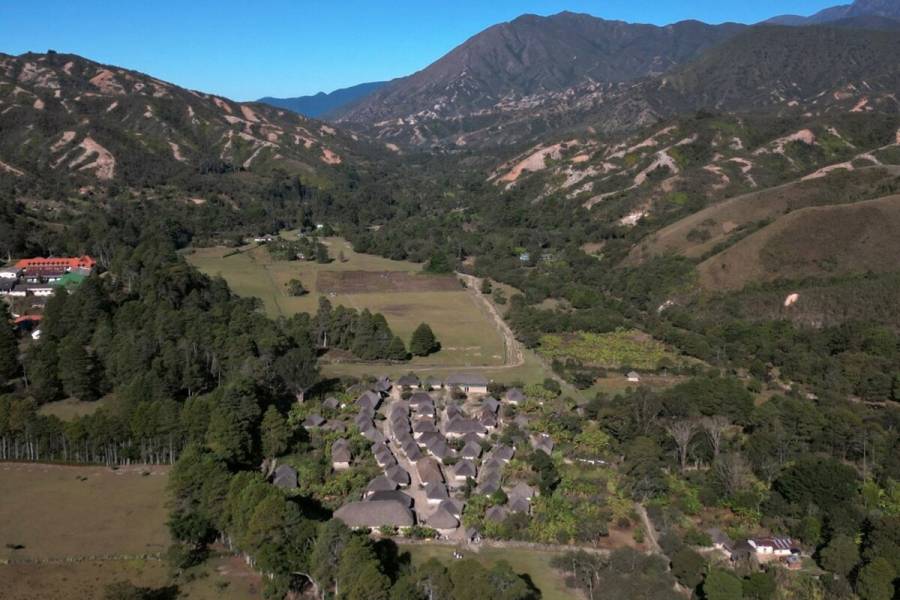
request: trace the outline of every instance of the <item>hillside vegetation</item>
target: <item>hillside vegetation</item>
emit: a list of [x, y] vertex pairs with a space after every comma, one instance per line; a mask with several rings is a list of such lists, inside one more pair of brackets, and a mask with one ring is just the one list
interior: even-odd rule
[[834, 171], [820, 178], [796, 181], [784, 185], [734, 197], [712, 205], [659, 230], [634, 247], [629, 256], [631, 263], [650, 256], [672, 252], [693, 258], [699, 258], [721, 245], [745, 236], [751, 229], [760, 227], [790, 212], [806, 207], [848, 203], [871, 199], [884, 195], [888, 190], [900, 190], [900, 167], [866, 167], [852, 172]]
[[844, 205], [804, 208], [783, 216], [719, 254], [709, 258], [698, 266], [701, 285], [709, 289], [724, 290], [739, 289], [752, 282], [835, 276], [873, 272], [897, 271], [896, 257], [900, 251], [900, 239], [897, 235], [900, 227], [900, 196], [894, 196]]

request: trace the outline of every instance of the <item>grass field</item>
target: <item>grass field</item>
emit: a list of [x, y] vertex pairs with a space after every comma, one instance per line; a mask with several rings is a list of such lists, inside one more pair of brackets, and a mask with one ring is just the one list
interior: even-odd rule
[[[158, 553], [164, 551], [170, 542], [165, 525], [166, 516], [165, 501], [166, 470], [158, 467], [146, 470], [122, 468], [116, 471], [101, 467], [72, 467], [40, 464], [2, 463], [0, 467], [0, 559], [18, 558], [41, 559]], [[22, 550], [10, 550], [6, 544], [24, 545]]]
[[[542, 600], [569, 600], [580, 597], [575, 590], [566, 588], [562, 574], [551, 568], [550, 561], [558, 553], [545, 551], [514, 548], [495, 549], [491, 548], [482, 548], [477, 552], [463, 551], [464, 557], [477, 559], [482, 565], [489, 567], [498, 561], [505, 560], [518, 574], [527, 574], [541, 593]], [[456, 548], [447, 546], [427, 545], [400, 545], [401, 552], [409, 552], [413, 564], [420, 564], [432, 558], [448, 563], [454, 560], [452, 555]]]
[[[287, 316], [300, 312], [316, 312], [320, 295], [326, 295], [333, 305], [344, 305], [383, 313], [396, 334], [408, 342], [413, 330], [424, 321], [431, 326], [442, 345], [442, 351], [429, 357], [417, 358], [404, 366], [404, 370], [433, 366], [498, 366], [504, 363], [505, 350], [503, 339], [485, 310], [470, 291], [465, 290], [452, 276], [436, 277], [422, 273], [420, 264], [355, 253], [349, 243], [340, 238], [327, 238], [325, 242], [334, 261], [328, 264], [300, 261], [273, 261], [265, 248], [250, 248], [243, 252], [225, 256], [234, 250], [219, 247], [197, 249], [186, 256], [191, 263], [208, 275], [221, 275], [238, 295], [259, 297], [271, 317]], [[299, 279], [310, 293], [301, 297], [289, 297], [284, 285], [293, 278]], [[335, 259], [343, 253], [345, 261]]]
[[357, 363], [326, 364], [322, 365], [322, 371], [324, 375], [331, 377], [351, 376], [355, 377], [387, 375], [394, 379], [413, 370], [420, 377], [432, 375], [441, 378], [446, 378], [449, 374], [458, 372], [462, 373], [471, 372], [480, 374], [491, 380], [506, 384], [521, 382], [525, 384], [542, 382], [547, 378], [552, 376], [552, 372], [540, 358], [533, 352], [529, 350], [524, 350], [524, 363], [519, 366], [509, 368], [500, 366], [483, 368], [469, 371], [464, 367], [453, 366], [425, 365], [414, 361], [410, 364], [392, 365], [376, 365]]
[[[167, 564], [162, 560], [132, 558], [141, 555], [153, 555], [164, 552], [170, 542], [166, 524], [167, 512], [165, 508], [167, 469], [161, 467], [109, 469], [101, 467], [75, 467], [27, 463], [0, 463], [0, 561], [35, 561], [39, 564], [0, 564], [0, 598], [12, 600], [55, 600], [59, 598], [99, 598], [107, 584], [125, 581], [144, 587], [158, 588], [171, 584]], [[191, 581], [179, 584], [181, 597], [203, 600], [247, 600], [260, 597], [259, 578], [240, 559], [220, 556], [191, 571]], [[25, 547], [15, 551], [6, 545]]]
[[46, 416], [54, 416], [64, 421], [70, 421], [78, 417], [89, 415], [93, 413], [103, 405], [104, 400], [102, 399], [95, 401], [82, 401], [72, 398], [53, 402], [42, 405], [39, 409], [40, 414]]
[[[111, 583], [128, 582], [136, 586], [158, 589], [172, 584], [166, 563], [158, 560], [130, 560], [126, 561], [88, 561], [76, 563], [0, 565], [1, 597], [5, 600], [57, 600], [61, 598], [84, 599], [101, 598], [105, 587]], [[202, 566], [192, 569], [190, 581], [177, 584], [181, 597], [193, 600], [254, 600], [261, 597], [260, 578], [240, 561], [230, 557], [212, 558]]]

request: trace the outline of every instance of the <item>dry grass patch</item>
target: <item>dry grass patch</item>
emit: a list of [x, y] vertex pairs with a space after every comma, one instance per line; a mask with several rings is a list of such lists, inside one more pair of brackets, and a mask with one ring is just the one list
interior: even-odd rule
[[675, 252], [693, 258], [700, 257], [757, 224], [782, 217], [785, 213], [807, 207], [838, 204], [876, 198], [882, 185], [896, 178], [900, 171], [897, 167], [872, 167], [850, 172], [835, 172], [819, 179], [793, 182], [784, 185], [739, 196], [717, 203], [682, 219], [658, 231], [635, 247], [628, 257], [628, 262], [634, 264], [646, 258]]
[[[94, 557], [116, 555], [139, 555], [163, 552], [170, 542], [165, 524], [167, 516], [165, 505], [166, 468], [123, 468], [116, 471], [101, 467], [75, 467], [26, 463], [2, 463], [0, 467], [0, 559], [60, 559], [70, 557]], [[7, 544], [25, 546], [18, 550], [8, 549]]]
[[832, 277], [871, 272], [880, 273], [896, 271], [896, 257], [900, 251], [900, 195], [838, 206], [806, 208], [790, 213], [697, 266], [702, 287], [713, 290], [737, 290], [752, 282], [804, 279], [810, 277]]
[[319, 271], [317, 275], [316, 286], [318, 292], [324, 294], [394, 293], [457, 291], [462, 287], [455, 277], [419, 274], [400, 271], [369, 271], [355, 270], [353, 271]]

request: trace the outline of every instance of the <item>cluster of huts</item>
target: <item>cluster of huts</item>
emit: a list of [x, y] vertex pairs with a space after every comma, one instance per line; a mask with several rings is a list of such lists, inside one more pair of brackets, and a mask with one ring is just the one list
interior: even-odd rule
[[[502, 402], [488, 394], [487, 381], [477, 376], [453, 376], [443, 383], [432, 380], [423, 381], [411, 375], [399, 378], [394, 384], [380, 379], [372, 389], [364, 391], [356, 400], [357, 414], [354, 421], [360, 432], [372, 443], [371, 452], [382, 473], [370, 481], [361, 500], [347, 503], [335, 512], [335, 516], [352, 528], [373, 530], [385, 527], [402, 530], [417, 524], [431, 528], [446, 537], [474, 534], [461, 529], [465, 489], [478, 494], [493, 495], [501, 488], [504, 467], [515, 455], [515, 448], [490, 441], [493, 434], [498, 433], [503, 424], [500, 412]], [[529, 512], [535, 490], [521, 481], [507, 491], [507, 504], [490, 509], [487, 518], [501, 521], [511, 512]], [[340, 439], [331, 447], [334, 469], [347, 468], [351, 460], [348, 441]], [[517, 404], [525, 399], [520, 390], [510, 390], [504, 397], [504, 403]], [[444, 393], [451, 387], [456, 394]], [[458, 400], [460, 390], [466, 398]], [[377, 419], [379, 411], [385, 418]]]

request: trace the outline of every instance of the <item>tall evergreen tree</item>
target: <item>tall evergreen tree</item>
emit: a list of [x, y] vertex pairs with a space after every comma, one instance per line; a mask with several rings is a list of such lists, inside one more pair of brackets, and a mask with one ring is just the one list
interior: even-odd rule
[[75, 335], [69, 335], [60, 343], [58, 357], [58, 367], [59, 379], [66, 395], [85, 401], [91, 401], [97, 398], [97, 385], [96, 370], [93, 359], [88, 353], [82, 341]]
[[261, 444], [264, 457], [269, 458], [274, 458], [283, 454], [288, 448], [290, 433], [285, 419], [274, 405], [270, 405], [264, 414], [260, 428]]
[[438, 350], [439, 345], [435, 336], [429, 325], [422, 323], [416, 329], [412, 335], [409, 348], [411, 353], [416, 356], [426, 356]]
[[6, 304], [2, 302], [2, 310], [0, 310], [0, 384], [4, 383], [18, 375], [20, 371], [20, 367], [18, 357], [18, 344], [16, 336], [10, 321], [10, 314]]
[[398, 336], [394, 336], [389, 345], [387, 355], [392, 360], [406, 360], [408, 357], [408, 353], [402, 340]]
[[241, 380], [228, 385], [222, 394], [222, 398], [213, 409], [207, 434], [207, 443], [214, 453], [222, 459], [233, 464], [246, 463], [252, 459], [255, 450], [254, 443], [254, 436], [260, 413], [253, 384], [249, 381]]

